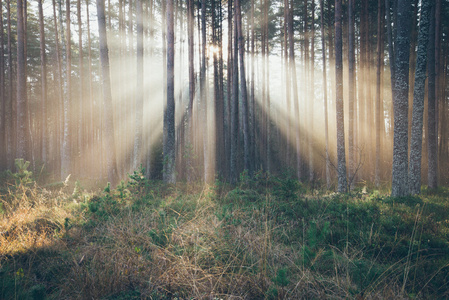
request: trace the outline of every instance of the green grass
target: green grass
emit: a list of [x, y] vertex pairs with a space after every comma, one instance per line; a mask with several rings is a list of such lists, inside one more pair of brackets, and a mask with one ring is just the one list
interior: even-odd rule
[[424, 191], [421, 197], [392, 198], [379, 191], [340, 194], [312, 191], [287, 175], [275, 178], [261, 172], [252, 180], [243, 174], [239, 184], [233, 187], [218, 181], [213, 185], [189, 184], [167, 185], [147, 180], [136, 171], [128, 181], [113, 189], [108, 186], [94, 193], [87, 193], [80, 184], [48, 190], [35, 185], [28, 173], [25, 181], [12, 174], [4, 174], [0, 189], [0, 299], [214, 299], [240, 298], [245, 299], [353, 299], [361, 297], [372, 299], [398, 298], [413, 299], [443, 299], [449, 297], [449, 190], [442, 188], [433, 195]]

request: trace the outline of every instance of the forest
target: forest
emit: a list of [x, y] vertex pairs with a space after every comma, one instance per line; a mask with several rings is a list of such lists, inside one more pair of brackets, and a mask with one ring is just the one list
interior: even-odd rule
[[449, 55], [449, 2], [438, 0], [36, 0], [0, 0], [0, 299], [443, 299], [449, 297], [449, 145], [448, 59]]

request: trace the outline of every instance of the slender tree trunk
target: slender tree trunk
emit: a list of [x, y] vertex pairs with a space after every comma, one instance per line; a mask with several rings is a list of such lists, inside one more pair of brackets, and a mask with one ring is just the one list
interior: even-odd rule
[[25, 50], [25, 37], [23, 11], [24, 9], [22, 0], [18, 0], [17, 3], [17, 98], [16, 102], [17, 112], [17, 143], [16, 156], [17, 158], [28, 159], [27, 150], [28, 129], [27, 126], [28, 122], [27, 113], [27, 107], [26, 72], [25, 67], [26, 63]]
[[437, 145], [436, 156], [437, 164], [437, 168], [435, 177], [437, 178], [437, 184], [438, 182], [439, 167], [440, 158], [438, 148], [442, 141], [439, 137], [439, 130], [441, 122], [440, 122], [442, 110], [441, 110], [439, 105], [443, 103], [442, 92], [445, 88], [443, 83], [441, 80], [442, 76], [440, 75], [445, 72], [441, 69], [441, 65], [440, 61], [443, 60], [443, 56], [441, 56], [441, 41], [443, 40], [441, 34], [441, 10], [442, 2], [441, 0], [437, 0], [435, 6], [436, 4], [435, 12], [436, 10], [435, 23], [435, 79], [436, 87], [435, 85], [436, 93], [435, 91], [436, 103], [436, 121], [435, 119], [436, 126], [435, 126]]
[[326, 185], [329, 190], [331, 184], [330, 177], [330, 167], [329, 148], [329, 144], [328, 121], [328, 111], [327, 88], [327, 83], [326, 60], [326, 54], [325, 39], [324, 16], [324, 0], [320, 0], [321, 27], [321, 36], [322, 54], [323, 76], [323, 94], [325, 126], [325, 151], [326, 167], [325, 165], [326, 171]]
[[203, 180], [208, 183], [209, 177], [210, 168], [208, 156], [208, 128], [209, 130], [207, 114], [208, 104], [208, 98], [206, 90], [206, 46], [207, 42], [206, 37], [206, 0], [202, 0], [201, 3], [201, 58], [200, 81], [200, 89], [201, 121], [203, 125], [202, 141], [203, 143], [203, 163], [204, 169]]
[[232, 74], [232, 84], [231, 107], [231, 183], [236, 183], [238, 179], [238, 170], [239, 148], [238, 142], [239, 138], [239, 104], [238, 71], [238, 36], [237, 31], [236, 18], [234, 18], [233, 34], [233, 43]]
[[[89, 155], [90, 155], [89, 160], [94, 167], [94, 157], [95, 153], [94, 148], [95, 130], [94, 113], [93, 88], [92, 83], [92, 59], [91, 46], [90, 25], [89, 4], [89, 0], [86, 0], [86, 5], [87, 25], [88, 51], [88, 71], [89, 93], [88, 101], [89, 105], [89, 122], [88, 122], [90, 130], [89, 131], [88, 144], [90, 148]], [[96, 175], [95, 172], [92, 172], [93, 175]], [[98, 169], [98, 166], [95, 167]]]
[[428, 124], [427, 128], [428, 158], [428, 185], [429, 189], [434, 190], [437, 188], [437, 143], [436, 120], [437, 115], [436, 112], [436, 64], [437, 59], [436, 54], [436, 31], [435, 20], [436, 22], [435, 14], [436, 16], [435, 4], [433, 4], [431, 13], [429, 37], [428, 58], [429, 67], [428, 68], [428, 119], [427, 117]]
[[292, 119], [291, 110], [291, 81], [289, 71], [290, 73], [290, 66], [288, 49], [289, 49], [288, 43], [289, 43], [289, 16], [289, 0], [284, 0], [284, 45], [285, 75], [286, 101], [286, 160], [286, 164], [289, 165], [291, 161], [291, 156], [290, 152], [291, 144], [291, 117]]
[[386, 17], [387, 23], [387, 31], [388, 45], [390, 68], [391, 90], [392, 88], [392, 97], [394, 100], [394, 92], [395, 72], [395, 60], [394, 41], [392, 31], [392, 27], [393, 27], [391, 18], [390, 5], [390, 0], [385, 0]]
[[[309, 122], [310, 132], [314, 132], [314, 114], [315, 110], [314, 106], [315, 98], [315, 80], [314, 76], [315, 72], [315, 1], [313, 0], [311, 4], [311, 30], [310, 34], [311, 38], [310, 61], [310, 84], [311, 88], [310, 99], [310, 107]], [[315, 170], [314, 165], [314, 157], [315, 139], [313, 135], [310, 135], [309, 142], [309, 182], [314, 183], [314, 174]]]
[[343, 92], [343, 73], [342, 50], [342, 5], [341, 0], [335, 0], [335, 41], [336, 55], [335, 59], [336, 77], [336, 109], [337, 131], [337, 158], [338, 164], [337, 168], [338, 176], [338, 192], [343, 193], [347, 191], [347, 181], [345, 151], [344, 121]]
[[245, 51], [244, 46], [244, 39], [242, 29], [242, 24], [241, 7], [240, 0], [236, 0], [235, 4], [236, 8], [236, 23], [237, 27], [238, 39], [239, 57], [240, 65], [240, 87], [242, 95], [242, 99], [243, 105], [242, 104], [243, 126], [243, 133], [244, 155], [244, 167], [250, 174], [252, 173], [251, 166], [249, 143], [249, 118], [248, 111], [249, 113], [248, 97], [246, 79], [244, 59], [244, 55]]
[[38, 0], [39, 20], [40, 44], [41, 75], [41, 138], [41, 158], [43, 163], [47, 163], [48, 136], [47, 133], [47, 76], [46, 55], [45, 42], [44, 21], [42, 4], [42, 0]]
[[71, 106], [70, 108], [71, 100], [71, 47], [70, 14], [70, 0], [66, 0], [66, 46], [66, 88], [65, 95], [63, 103], [64, 111], [64, 131], [63, 135], [62, 156], [61, 168], [62, 172], [62, 178], [66, 178], [70, 174], [71, 170], [71, 147], [72, 143], [71, 138], [71, 128], [72, 124], [71, 119]]
[[176, 179], [175, 174], [175, 129], [175, 118], [174, 83], [174, 13], [173, 0], [168, 0], [166, 8], [167, 32], [167, 102], [164, 114], [164, 139], [163, 143], [164, 163], [164, 169], [163, 173], [164, 181], [168, 183], [175, 183]]
[[104, 0], [97, 0], [97, 13], [99, 33], [100, 52], [100, 56], [102, 76], [103, 98], [103, 106], [105, 122], [105, 131], [104, 136], [106, 140], [106, 145], [107, 149], [106, 154], [106, 161], [108, 177], [108, 180], [113, 187], [118, 183], [118, 179], [115, 148], [113, 115], [112, 106], [111, 82], [110, 79], [109, 54], [106, 31], [105, 9]]
[[136, 0], [136, 25], [137, 29], [136, 36], [137, 45], [136, 58], [136, 90], [135, 113], [135, 127], [133, 165], [133, 169], [137, 170], [142, 162], [142, 145], [143, 123], [143, 82], [144, 74], [143, 65], [144, 61], [143, 56], [144, 54], [143, 49], [143, 21], [142, 0]]
[[395, 46], [396, 50], [395, 64], [394, 99], [394, 133], [393, 156], [392, 185], [392, 197], [403, 196], [409, 194], [408, 183], [408, 87], [409, 58], [410, 44], [409, 36], [410, 24], [410, 0], [398, 0], [397, 5], [397, 37]]
[[190, 181], [192, 180], [192, 173], [193, 165], [192, 167], [193, 143], [193, 116], [193, 106], [195, 94], [194, 59], [194, 7], [193, 0], [188, 0], [187, 7], [188, 20], [187, 24], [188, 36], [188, 45], [189, 67], [189, 102], [187, 110], [187, 114], [188, 118], [187, 123], [188, 128], [187, 131], [187, 137], [186, 146], [188, 150], [186, 163], [187, 167], [187, 180]]
[[410, 155], [409, 176], [409, 181], [410, 195], [419, 194], [421, 186], [421, 171], [422, 149], [423, 127], [424, 101], [426, 75], [427, 59], [427, 48], [429, 40], [429, 31], [431, 7], [429, 0], [423, 0], [422, 2], [419, 32], [418, 37], [418, 45], [414, 89], [411, 134]]
[[84, 117], [85, 113], [84, 87], [84, 65], [83, 50], [82, 27], [82, 19], [81, 4], [81, 0], [77, 0], [77, 10], [78, 32], [79, 61], [79, 92], [78, 115], [78, 154], [77, 152], [78, 161], [77, 162], [80, 174], [85, 168], [85, 145], [87, 144], [85, 140], [86, 124]]
[[233, 80], [233, 52], [232, 46], [233, 44], [233, 32], [232, 11], [232, 7], [233, 3], [232, 0], [228, 0], [228, 36], [227, 75], [227, 97], [226, 114], [227, 128], [226, 145], [227, 161], [229, 161], [228, 178], [231, 183], [235, 180], [234, 175], [234, 171], [236, 160], [235, 146], [233, 138], [234, 138], [234, 113], [233, 109], [234, 105], [234, 92], [232, 80]]
[[251, 49], [251, 67], [250, 73], [251, 71], [250, 94], [250, 116], [251, 138], [251, 143], [252, 147], [251, 150], [251, 154], [253, 158], [253, 170], [255, 171], [259, 162], [256, 156], [256, 117], [255, 94], [255, 70], [254, 66], [255, 62], [255, 24], [254, 20], [255, 16], [255, 0], [251, 0], [251, 43], [250, 41]]
[[12, 56], [12, 44], [11, 21], [11, 13], [10, 0], [7, 0], [7, 38], [8, 60], [8, 85], [7, 98], [8, 102], [6, 106], [6, 137], [6, 143], [7, 165], [8, 169], [12, 170], [13, 166], [13, 161], [15, 153], [15, 134], [13, 102], [13, 79]]
[[354, 19], [355, 0], [349, 0], [348, 7], [348, 16], [349, 20], [348, 25], [348, 70], [349, 68], [348, 76], [349, 74], [348, 83], [349, 94], [348, 101], [349, 116], [348, 141], [348, 172], [350, 187], [351, 190], [354, 186], [355, 161], [354, 152], [354, 125], [355, 127], [354, 118], [355, 94], [355, 23]]
[[382, 99], [381, 94], [381, 68], [383, 68], [383, 49], [382, 45], [383, 37], [383, 25], [382, 18], [383, 20], [382, 7], [382, 0], [378, 0], [377, 42], [377, 59], [376, 66], [377, 64], [376, 73], [376, 95], [375, 110], [376, 142], [375, 146], [376, 151], [375, 156], [375, 184], [377, 188], [380, 184], [380, 154], [380, 146], [381, 138], [380, 140], [381, 130], [381, 110], [380, 112]]
[[56, 116], [54, 131], [55, 129], [54, 140], [54, 145], [55, 153], [57, 153], [55, 165], [55, 170], [61, 170], [61, 137], [63, 130], [62, 126], [63, 126], [63, 89], [62, 69], [61, 62], [60, 42], [59, 37], [59, 33], [57, 24], [56, 5], [55, 0], [52, 0], [53, 14], [55, 33], [56, 56], [57, 72], [56, 76], [57, 88], [57, 95]]
[[0, 94], [1, 104], [0, 111], [1, 109], [0, 124], [0, 171], [6, 170], [7, 166], [7, 144], [6, 121], [6, 105], [7, 99], [5, 89], [5, 72], [4, 49], [4, 38], [3, 15], [3, 2], [0, 5], [0, 29], [1, 27], [0, 36]]
[[296, 121], [295, 131], [296, 143], [296, 159], [297, 165], [296, 164], [297, 177], [300, 181], [302, 177], [302, 163], [301, 159], [300, 136], [300, 116], [299, 99], [297, 83], [296, 65], [295, 56], [294, 38], [293, 19], [293, 9], [294, 5], [293, 0], [291, 0], [289, 8], [288, 28], [289, 44], [289, 60], [290, 72], [292, 83], [293, 94], [294, 114]]
[[[220, 18], [219, 13], [217, 17], [218, 8], [215, 4], [215, 2], [212, 2], [212, 20], [213, 42], [215, 49], [213, 52], [214, 78], [214, 93], [215, 115], [215, 139], [216, 141], [215, 146], [216, 160], [216, 172], [218, 175], [222, 175], [224, 162], [224, 135], [223, 137], [224, 129], [223, 119], [224, 113], [224, 109], [222, 100], [220, 96], [220, 80], [219, 54], [219, 50], [218, 50], [221, 45], [219, 31], [221, 25], [219, 22]], [[221, 1], [218, 1], [218, 6], [221, 6]]]

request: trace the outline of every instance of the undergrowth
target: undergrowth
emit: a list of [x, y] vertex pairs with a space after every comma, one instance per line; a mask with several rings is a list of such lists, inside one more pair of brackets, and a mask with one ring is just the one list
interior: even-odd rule
[[[20, 172], [3, 174], [0, 190], [0, 299], [306, 299], [440, 299], [449, 297], [449, 222], [447, 218], [449, 206], [447, 189], [417, 197], [391, 198], [378, 191], [367, 192], [362, 189], [348, 194], [330, 194], [323, 191], [312, 191], [287, 174], [277, 178], [260, 171], [251, 180], [244, 172], [235, 187], [216, 180], [214, 185], [188, 184], [166, 185], [146, 179], [143, 170], [136, 171], [114, 189], [108, 185], [98, 192], [88, 194], [78, 182], [71, 191], [66, 187], [49, 189], [38, 186], [30, 173]], [[22, 169], [26, 170], [26, 163], [20, 162]]]

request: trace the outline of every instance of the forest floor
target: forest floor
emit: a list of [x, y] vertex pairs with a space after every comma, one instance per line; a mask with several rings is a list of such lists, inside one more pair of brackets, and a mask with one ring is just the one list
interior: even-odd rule
[[347, 194], [328, 193], [323, 190], [313, 190], [288, 176], [274, 177], [259, 172], [253, 180], [243, 175], [235, 187], [217, 181], [214, 185], [188, 184], [167, 185], [147, 180], [138, 171], [129, 177], [129, 181], [112, 190], [109, 186], [95, 192], [86, 192], [80, 183], [42, 186], [35, 183], [30, 172], [7, 173], [0, 177], [0, 299], [444, 299], [449, 297], [449, 189], [443, 188], [432, 194], [423, 189], [420, 197], [391, 198], [384, 192], [368, 188], [361, 188]]

